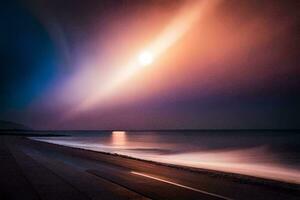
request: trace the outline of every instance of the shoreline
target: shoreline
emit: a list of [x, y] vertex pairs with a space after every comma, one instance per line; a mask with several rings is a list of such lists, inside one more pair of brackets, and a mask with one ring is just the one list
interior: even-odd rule
[[276, 189], [289, 190], [300, 192], [300, 184], [291, 182], [288, 182], [283, 180], [279, 180], [271, 179], [255, 176], [230, 172], [216, 170], [210, 169], [193, 167], [181, 165], [166, 163], [155, 161], [139, 158], [134, 157], [121, 154], [102, 151], [98, 151], [84, 148], [68, 146], [49, 142], [45, 141], [36, 140], [29, 137], [25, 138], [31, 140], [38, 142], [47, 143], [47, 144], [59, 146], [67, 148], [89, 152], [102, 154], [117, 157], [134, 160], [161, 166], [169, 167], [174, 169], [183, 170], [195, 173], [205, 174], [214, 177], [229, 179], [241, 183], [257, 185], [262, 185]]
[[[248, 200], [258, 199], [257, 200], [271, 199], [276, 200], [289, 199], [296, 200], [300, 195], [300, 189], [299, 185], [266, 180], [248, 176], [218, 172], [212, 170], [188, 168], [180, 166], [148, 161], [143, 160], [121, 155], [82, 149], [33, 140], [23, 136], [2, 136], [0, 139], [0, 160], [2, 164], [0, 168], [1, 179], [0, 180], [0, 199], [46, 199], [70, 199], [74, 200], [93, 199], [97, 200], [130, 199], [153, 199], [162, 200], [167, 199], [180, 200], [184, 199], [195, 200], [201, 199], [206, 200], [235, 200], [239, 199]], [[19, 192], [15, 192], [16, 188]]]

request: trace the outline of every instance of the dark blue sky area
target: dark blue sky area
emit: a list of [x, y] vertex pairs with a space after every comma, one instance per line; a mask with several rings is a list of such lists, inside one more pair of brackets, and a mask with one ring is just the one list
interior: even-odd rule
[[57, 56], [51, 40], [46, 30], [31, 12], [20, 3], [12, 1], [5, 2], [2, 2], [0, 15], [1, 21], [0, 49], [1, 71], [0, 75], [1, 81], [1, 102], [0, 111], [4, 112], [10, 109], [24, 109], [39, 93], [47, 88], [55, 78]]

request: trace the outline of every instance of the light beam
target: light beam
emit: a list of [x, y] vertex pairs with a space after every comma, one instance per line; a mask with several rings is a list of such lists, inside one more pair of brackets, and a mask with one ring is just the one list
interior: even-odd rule
[[143, 52], [139, 55], [138, 60], [134, 59], [127, 64], [122, 67], [122, 70], [116, 72], [109, 81], [99, 86], [98, 90], [94, 92], [72, 110], [68, 114], [67, 118], [70, 117], [79, 112], [84, 111], [89, 109], [100, 101], [110, 96], [120, 87], [128, 80], [135, 75], [144, 68], [140, 66], [146, 66], [152, 63], [154, 58], [157, 59], [186, 34], [193, 26], [197, 22], [202, 19], [204, 15], [216, 6], [221, 0], [215, 0], [197, 1], [195, 0], [186, 5], [164, 30], [158, 36], [152, 43], [150, 43], [146, 51]]

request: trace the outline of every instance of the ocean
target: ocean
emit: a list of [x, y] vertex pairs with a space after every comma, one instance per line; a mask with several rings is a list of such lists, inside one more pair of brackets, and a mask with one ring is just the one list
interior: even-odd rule
[[213, 131], [111, 131], [90, 131], [62, 132], [68, 136], [44, 137], [31, 137], [31, 139], [72, 147], [110, 153], [119, 154], [141, 159], [182, 166], [242, 174], [300, 184], [300, 131], [251, 131], [239, 130], [229, 131], [217, 131]]

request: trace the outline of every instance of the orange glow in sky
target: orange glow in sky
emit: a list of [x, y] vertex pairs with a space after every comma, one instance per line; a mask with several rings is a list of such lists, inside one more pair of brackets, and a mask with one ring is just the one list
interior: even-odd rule
[[209, 1], [192, 1], [187, 4], [183, 7], [175, 18], [171, 20], [170, 24], [167, 25], [155, 39], [146, 46], [147, 51], [143, 51], [138, 55], [132, 56], [132, 59], [129, 59], [128, 63], [123, 66], [111, 76], [112, 77], [105, 82], [98, 85], [100, 86], [93, 90], [89, 96], [88, 96], [72, 110], [68, 113], [67, 117], [73, 117], [76, 113], [91, 109], [95, 105], [100, 103], [118, 91], [118, 89], [122, 89], [123, 85], [130, 79], [142, 71], [144, 67], [149, 65], [153, 62], [161, 57], [165, 53], [192, 28], [195, 22], [199, 22], [204, 15], [210, 10], [216, 6], [219, 0], [211, 0]]

